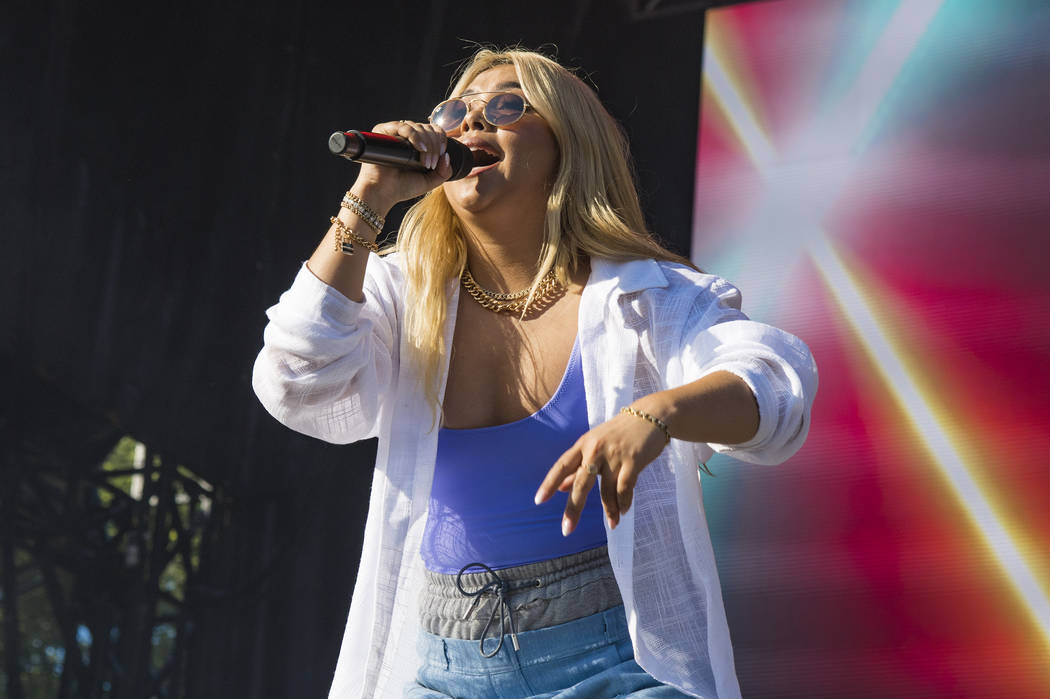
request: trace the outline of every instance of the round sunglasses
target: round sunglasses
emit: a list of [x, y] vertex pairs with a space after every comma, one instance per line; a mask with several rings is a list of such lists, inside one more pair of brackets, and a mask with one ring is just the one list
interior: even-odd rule
[[[470, 110], [470, 104], [476, 101], [482, 102], [484, 106], [482, 113], [486, 122], [495, 127], [503, 127], [514, 123], [520, 119], [528, 109], [532, 108], [521, 95], [512, 92], [495, 91], [472, 93], [459, 98], [454, 98], [441, 102], [435, 107], [430, 116], [430, 122], [448, 133], [460, 126]], [[480, 99], [478, 95], [495, 95], [487, 100]]]

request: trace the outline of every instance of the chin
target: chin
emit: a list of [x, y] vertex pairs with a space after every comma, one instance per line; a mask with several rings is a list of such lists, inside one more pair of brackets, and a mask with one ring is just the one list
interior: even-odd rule
[[446, 196], [454, 210], [461, 210], [469, 212], [477, 212], [483, 210], [492, 200], [491, 188], [486, 186], [475, 175], [444, 185]]

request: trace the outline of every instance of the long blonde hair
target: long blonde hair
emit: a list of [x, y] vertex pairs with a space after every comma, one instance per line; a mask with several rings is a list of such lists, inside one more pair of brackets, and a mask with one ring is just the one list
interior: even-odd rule
[[[497, 66], [514, 65], [527, 101], [550, 127], [558, 147], [559, 162], [547, 203], [544, 240], [532, 285], [533, 292], [551, 268], [564, 285], [585, 256], [618, 259], [656, 258], [694, 266], [686, 259], [667, 251], [647, 232], [634, 182], [627, 141], [622, 129], [603, 106], [593, 91], [579, 78], [552, 59], [535, 52], [519, 49], [494, 50], [481, 48], [465, 64], [450, 94], [460, 94], [480, 73]], [[405, 330], [411, 359], [421, 368], [424, 392], [432, 408], [439, 408], [439, 373], [445, 353], [444, 328], [448, 316], [448, 285], [459, 278], [467, 262], [467, 250], [460, 222], [441, 187], [437, 187], [410, 208], [404, 217], [394, 249], [400, 251], [407, 281]]]

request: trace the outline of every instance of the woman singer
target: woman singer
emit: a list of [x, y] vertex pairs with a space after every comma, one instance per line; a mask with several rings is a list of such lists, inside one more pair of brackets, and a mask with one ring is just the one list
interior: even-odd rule
[[[818, 375], [805, 343], [789, 334], [745, 317], [738, 289], [661, 247], [645, 229], [623, 133], [586, 83], [548, 57], [524, 50], [481, 50], [463, 67], [450, 97], [434, 108], [428, 123], [389, 121], [372, 130], [412, 143], [428, 170], [422, 173], [364, 164], [322, 241], [272, 309], [252, 383], [266, 410], [290, 428], [335, 444], [379, 437], [362, 559], [330, 696], [739, 697], [726, 618], [702, 504], [698, 469], [716, 450], [755, 463], [779, 463], [795, 453], [806, 437]], [[421, 196], [404, 217], [395, 245], [378, 256], [375, 240], [392, 205]], [[447, 138], [470, 147], [475, 163], [467, 176], [451, 182]]]

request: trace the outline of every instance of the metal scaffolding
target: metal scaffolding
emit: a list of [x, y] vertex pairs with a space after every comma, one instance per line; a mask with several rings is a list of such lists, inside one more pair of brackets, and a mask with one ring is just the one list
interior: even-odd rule
[[3, 528], [3, 610], [4, 686], [10, 699], [25, 697], [27, 683], [55, 697], [181, 697], [196, 616], [207, 601], [209, 552], [220, 528], [223, 493], [172, 458], [120, 434], [112, 426], [69, 411], [59, 417], [67, 427], [65, 440], [60, 444], [26, 423], [22, 435], [4, 434], [8, 449], [0, 511]]

